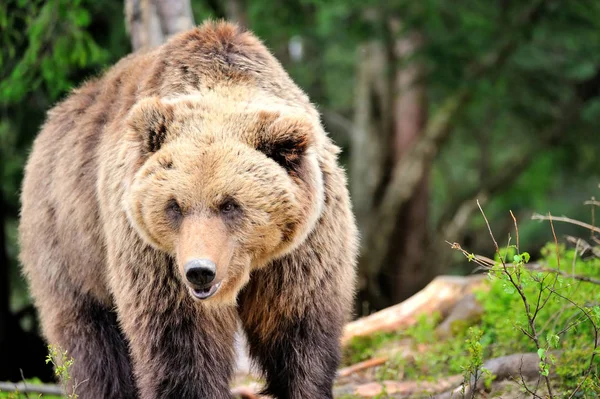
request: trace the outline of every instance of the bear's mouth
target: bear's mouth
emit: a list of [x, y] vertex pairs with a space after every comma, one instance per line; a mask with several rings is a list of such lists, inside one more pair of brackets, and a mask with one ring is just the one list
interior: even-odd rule
[[207, 299], [213, 296], [219, 289], [221, 285], [221, 281], [217, 283], [206, 287], [200, 288], [190, 288], [190, 291], [193, 296], [198, 299], [202, 300]]

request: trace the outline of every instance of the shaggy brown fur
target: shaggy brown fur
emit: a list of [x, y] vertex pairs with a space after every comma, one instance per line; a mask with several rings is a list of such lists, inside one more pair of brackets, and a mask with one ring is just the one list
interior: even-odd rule
[[[249, 339], [250, 352], [266, 375], [266, 392], [277, 398], [332, 398], [331, 386], [339, 360], [339, 338], [352, 304], [357, 236], [343, 172], [336, 164], [337, 149], [323, 131], [315, 108], [260, 42], [251, 34], [225, 23], [208, 23], [174, 38], [153, 52], [128, 56], [99, 79], [88, 82], [49, 112], [48, 120], [36, 141], [26, 169], [22, 195], [21, 258], [48, 342], [64, 347], [75, 359], [72, 377], [81, 383], [78, 393], [82, 399], [115, 398], [231, 398], [228, 388], [232, 368], [234, 331], [240, 319]], [[215, 295], [199, 301], [184, 272], [184, 265], [192, 259], [208, 259], [216, 264]]]

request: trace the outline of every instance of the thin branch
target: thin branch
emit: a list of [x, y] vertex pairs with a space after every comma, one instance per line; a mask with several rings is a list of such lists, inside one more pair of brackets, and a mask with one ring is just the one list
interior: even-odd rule
[[587, 379], [591, 373], [594, 365], [594, 361], [598, 347], [599, 343], [599, 329], [593, 318], [588, 311], [578, 304], [569, 298], [561, 294], [557, 290], [551, 289], [552, 293], [567, 301], [580, 310], [590, 322], [592, 324], [594, 332], [594, 344], [590, 358], [589, 364], [585, 372], [585, 377], [577, 386], [573, 391], [569, 397], [569, 399], [573, 398], [582, 386]]
[[[502, 263], [505, 274], [520, 296], [524, 305], [530, 329], [530, 334], [528, 334], [535, 344], [537, 350], [541, 349], [539, 338], [535, 324], [535, 320], [531, 312], [531, 308], [528, 300], [524, 292], [521, 282], [516, 282], [511, 274], [508, 270], [507, 265], [500, 253], [498, 245], [491, 228], [488, 219], [478, 202], [478, 206], [483, 217], [495, 247], [497, 255], [498, 255]], [[549, 397], [554, 398], [549, 378], [548, 376], [544, 375]]]
[[557, 262], [557, 269], [561, 270], [560, 265], [560, 258], [559, 247], [557, 238], [554, 227], [552, 215], [549, 212], [548, 217], [548, 219], [550, 222], [552, 232], [554, 240], [556, 252]]
[[[557, 268], [560, 272], [560, 261], [559, 246], [552, 219], [551, 215], [549, 214], [550, 219], [549, 219], [551, 226], [553, 236], [556, 250], [557, 264]], [[546, 298], [544, 302], [539, 309], [536, 310], [536, 313], [544, 307], [545, 307], [551, 296], [550, 293]], [[555, 274], [554, 279], [552, 286], [552, 289], [554, 289], [558, 280], [557, 276]], [[540, 288], [540, 291], [543, 291], [544, 288], [543, 285]]]
[[[25, 389], [27, 389], [27, 385], [24, 374], [22, 369], [19, 369], [22, 380], [25, 387]], [[28, 392], [23, 392], [25, 395], [26, 399], [30, 399]]]
[[520, 254], [520, 248], [519, 233], [517, 221], [515, 216], [511, 209], [510, 212], [509, 210], [510, 214], [513, 220], [514, 225], [516, 234], [516, 244], [517, 254]]
[[542, 221], [551, 219], [555, 221], [563, 222], [579, 226], [600, 234], [600, 228], [594, 226], [577, 220], [562, 216], [563, 217], [558, 217], [550, 215], [546, 216], [537, 213], [532, 215], [531, 219], [534, 220], [542, 220]]
[[558, 274], [564, 277], [579, 281], [593, 284], [600, 285], [600, 279], [598, 279], [582, 275], [578, 275], [572, 274], [567, 272], [552, 268], [548, 268], [540, 267], [538, 265], [534, 265], [529, 267], [531, 268], [529, 269], [541, 272], [554, 273]]

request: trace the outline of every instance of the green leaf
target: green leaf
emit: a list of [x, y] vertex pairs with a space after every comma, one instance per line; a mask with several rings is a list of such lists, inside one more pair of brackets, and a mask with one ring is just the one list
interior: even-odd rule
[[505, 284], [504, 289], [504, 293], [511, 295], [512, 294], [515, 292], [515, 288], [511, 285], [507, 284]]
[[514, 255], [513, 258], [514, 263], [520, 263], [522, 260], [520, 255]]
[[557, 348], [560, 338], [559, 336], [551, 332], [548, 332], [546, 339], [548, 343], [551, 347]]
[[85, 27], [89, 25], [91, 19], [88, 11], [84, 9], [79, 8], [72, 11], [71, 14], [73, 18], [73, 20], [76, 26], [81, 27]]
[[543, 348], [539, 348], [537, 352], [539, 357], [540, 357], [541, 360], [544, 360], [546, 356], [546, 350]]

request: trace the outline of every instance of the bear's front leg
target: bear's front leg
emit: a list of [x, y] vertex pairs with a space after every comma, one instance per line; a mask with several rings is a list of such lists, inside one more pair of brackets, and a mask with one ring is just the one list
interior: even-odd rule
[[216, 305], [212, 307], [194, 301], [180, 281], [176, 277], [174, 268], [168, 258], [158, 259], [156, 252], [150, 250], [137, 262], [125, 262], [111, 268], [111, 283], [121, 325], [129, 341], [137, 385], [142, 399], [190, 398], [199, 399], [232, 399], [229, 384], [232, 373], [234, 333], [237, 329], [235, 308]]
[[348, 295], [338, 294], [333, 276], [322, 275], [320, 280], [315, 276], [311, 276], [306, 279], [294, 275], [294, 268], [303, 269], [300, 265], [292, 261], [277, 262], [262, 270], [254, 272], [248, 285], [242, 292], [239, 299], [239, 312], [248, 340], [250, 354], [261, 366], [266, 379], [265, 393], [279, 399], [322, 399], [333, 398], [332, 388], [340, 358], [340, 335], [347, 315]]

